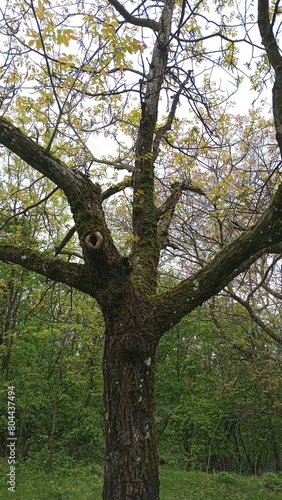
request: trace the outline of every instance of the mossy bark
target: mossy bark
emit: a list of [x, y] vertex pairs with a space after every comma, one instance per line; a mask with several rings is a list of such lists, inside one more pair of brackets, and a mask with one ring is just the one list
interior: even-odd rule
[[157, 500], [159, 496], [158, 462], [155, 427], [155, 411], [154, 378], [156, 343], [151, 331], [144, 331], [143, 320], [146, 314], [141, 297], [128, 285], [126, 294], [122, 299], [117, 301], [116, 307], [108, 308], [104, 313], [106, 321], [105, 344], [103, 363], [105, 418], [105, 439], [106, 443], [103, 500], [125, 500], [130, 499]]

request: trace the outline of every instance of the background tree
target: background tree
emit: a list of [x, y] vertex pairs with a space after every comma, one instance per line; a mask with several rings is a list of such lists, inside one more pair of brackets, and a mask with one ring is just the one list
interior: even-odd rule
[[184, 467], [188, 470], [202, 470], [207, 472], [224, 471], [248, 474], [258, 474], [268, 470], [281, 471], [281, 350], [277, 343], [265, 335], [242, 308], [228, 298], [218, 297], [184, 319], [163, 338], [159, 347], [157, 369], [157, 399], [158, 403], [157, 420], [160, 459], [162, 463]]
[[[222, 73], [232, 79], [233, 90], [238, 88], [242, 79], [239, 45], [244, 43], [251, 50], [246, 65], [254, 87], [259, 88], [260, 76], [265, 81], [272, 66], [274, 73], [273, 110], [277, 142], [281, 150], [281, 57], [277, 43], [279, 2], [269, 9], [268, 0], [258, 0], [258, 23], [265, 51], [260, 47], [255, 30], [257, 24], [248, 6], [240, 5], [237, 13], [224, 1], [209, 14], [206, 2], [179, 4], [173, 0], [123, 5], [116, 0], [88, 5], [38, 1], [23, 2], [15, 0], [7, 3], [2, 13], [1, 34], [5, 48], [2, 57], [2, 117], [0, 121], [0, 142], [4, 147], [1, 163], [13, 171], [20, 160], [31, 167], [35, 174], [23, 176], [16, 192], [9, 192], [11, 202], [4, 211], [0, 247], [0, 260], [12, 263], [74, 288], [95, 298], [101, 309], [105, 323], [105, 343], [103, 360], [106, 449], [104, 499], [132, 498], [157, 499], [159, 495], [158, 467], [154, 415], [154, 373], [156, 350], [160, 338], [185, 316], [232, 282], [235, 286], [228, 292], [236, 295], [236, 278], [264, 255], [282, 253], [282, 186], [277, 186], [279, 154], [269, 143], [258, 158], [252, 147], [252, 121], [248, 122], [242, 137], [225, 138], [231, 120], [221, 105], [231, 99], [231, 92], [221, 84]], [[36, 241], [25, 242], [20, 236], [9, 235], [8, 225], [13, 218], [23, 228], [27, 216], [40, 206], [43, 212]], [[182, 271], [179, 283], [164, 290], [159, 287], [159, 268], [164, 263]], [[60, 243], [52, 227], [66, 227], [69, 213], [74, 219]], [[29, 191], [37, 182], [47, 190], [34, 200], [27, 200]], [[112, 229], [118, 216], [127, 227], [125, 243], [121, 233]], [[117, 195], [123, 196], [124, 204], [116, 203], [117, 213], [108, 215], [114, 204], [106, 201]], [[185, 105], [185, 118], [175, 118], [180, 104]], [[57, 422], [57, 396], [55, 392], [52, 419]], [[255, 50], [258, 58], [257, 72], [250, 66]], [[59, 372], [63, 361], [65, 345], [61, 339]], [[51, 460], [54, 436], [52, 429], [49, 438]], [[114, 174], [107, 185], [110, 166], [114, 168]], [[50, 200], [58, 196], [57, 208]], [[268, 167], [261, 176], [261, 163]], [[57, 387], [62, 376], [57, 372]], [[109, 147], [113, 155], [104, 154]], [[269, 166], [268, 157], [275, 159]]]

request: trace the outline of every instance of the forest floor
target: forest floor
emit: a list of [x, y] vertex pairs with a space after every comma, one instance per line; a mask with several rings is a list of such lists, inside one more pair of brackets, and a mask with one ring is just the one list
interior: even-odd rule
[[[182, 470], [163, 467], [160, 472], [161, 486], [161, 500], [227, 500], [262, 500], [273, 499], [282, 500], [282, 475], [268, 472], [260, 476], [245, 476], [227, 473], [208, 474], [200, 472], [187, 472]], [[30, 467], [17, 466], [15, 482], [16, 483], [15, 492], [8, 490], [7, 480], [9, 480], [7, 462], [2, 459], [0, 463], [0, 497], [6, 500], [10, 498], [24, 500], [92, 500], [101, 498], [102, 484], [102, 468], [97, 466], [93, 467], [87, 466], [69, 470], [61, 469], [48, 474]]]

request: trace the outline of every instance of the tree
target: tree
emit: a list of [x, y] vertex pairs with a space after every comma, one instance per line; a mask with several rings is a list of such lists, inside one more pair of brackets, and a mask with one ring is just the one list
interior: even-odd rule
[[[223, 152], [229, 146], [225, 139], [225, 115], [220, 106], [231, 94], [223, 95], [221, 84], [215, 85], [210, 79], [211, 71], [228, 73], [236, 90], [241, 82], [239, 44], [244, 43], [259, 55], [257, 71], [253, 77], [254, 88], [269, 75], [270, 67], [274, 70], [273, 114], [278, 148], [282, 149], [282, 65], [275, 31], [280, 2], [270, 8], [267, 0], [258, 1], [258, 23], [265, 51], [258, 44], [252, 30], [256, 25], [251, 11], [233, 12], [227, 1], [217, 5], [208, 20], [209, 5], [204, 1], [193, 4], [183, 1], [142, 2], [135, 6], [115, 0], [90, 4], [61, 2], [11, 0], [2, 13], [3, 60], [1, 96], [3, 114], [0, 120], [0, 142], [5, 148], [1, 158], [4, 169], [3, 180], [18, 161], [23, 162], [35, 170], [34, 178], [23, 177], [17, 190], [28, 190], [33, 183], [41, 182], [39, 174], [54, 184], [41, 198], [28, 203], [26, 199], [12, 207], [19, 222], [36, 207], [41, 206], [46, 224], [34, 245], [24, 246], [10, 240], [6, 227], [12, 213], [3, 211], [0, 250], [0, 259], [73, 287], [93, 297], [99, 303], [105, 322], [105, 342], [103, 363], [106, 449], [103, 499], [159, 499], [158, 461], [155, 433], [154, 371], [156, 351], [160, 338], [183, 317], [215, 295], [264, 254], [282, 253], [282, 186], [272, 182], [279, 168], [278, 153], [270, 174], [263, 178], [259, 189], [263, 203], [252, 207], [249, 227], [240, 227], [237, 233], [223, 231], [225, 222], [219, 215], [230, 203], [216, 192], [217, 205], [205, 190], [210, 176], [198, 160], [202, 151], [208, 151], [213, 162], [213, 151]], [[179, 264], [178, 247], [173, 241], [177, 234], [177, 210], [182, 201], [189, 212], [189, 200], [197, 213], [192, 224], [185, 225], [190, 247], [187, 253], [191, 268], [180, 283], [165, 289], [159, 288], [159, 267], [166, 258], [176, 269]], [[215, 245], [212, 228], [197, 244], [198, 225], [204, 223], [207, 228], [213, 217], [225, 238]], [[55, 224], [66, 224], [67, 205], [74, 221], [59, 244], [52, 229]], [[93, 139], [100, 133], [105, 134], [102, 158], [93, 153]], [[116, 216], [109, 215], [109, 198], [119, 193], [128, 204], [116, 202]], [[191, 108], [191, 118], [176, 118], [177, 107], [183, 103]], [[49, 198], [61, 195], [61, 203], [56, 214], [50, 210]], [[127, 172], [121, 179], [116, 174], [107, 187], [105, 179], [111, 166], [116, 173]], [[105, 149], [115, 141], [114, 155], [105, 155]], [[165, 111], [162, 103], [167, 96], [167, 112], [162, 120], [157, 115]], [[234, 179], [239, 172], [237, 158], [232, 165]], [[80, 250], [70, 248], [75, 233]], [[124, 240], [120, 232], [126, 227], [129, 234]], [[180, 243], [182, 260], [185, 246]], [[52, 242], [56, 256], [51, 254]], [[239, 164], [245, 163], [242, 154]]]
[[229, 297], [220, 296], [213, 299], [208, 303], [186, 317], [167, 334], [162, 339], [159, 346], [157, 360], [157, 419], [160, 460], [166, 463], [203, 471], [224, 471], [240, 473], [262, 473], [268, 470], [281, 471], [281, 379], [280, 375], [281, 357], [281, 348], [276, 342], [262, 332], [241, 306], [236, 303], [232, 304]]
[[[17, 389], [17, 459], [26, 461], [31, 459], [34, 467], [60, 465], [67, 469], [78, 460], [101, 461], [103, 456], [102, 381], [101, 365], [103, 341], [103, 324], [97, 305], [95, 314], [92, 299], [62, 284], [51, 282], [46, 285], [39, 275], [26, 271], [26, 277], [22, 276], [23, 270], [19, 266], [2, 265], [2, 275], [0, 292], [1, 324], [3, 342], [1, 346], [2, 368], [1, 403], [0, 442], [1, 456], [5, 456], [6, 450], [7, 424], [5, 416], [7, 386], [13, 383]], [[16, 299], [20, 290], [23, 299], [19, 305]]]

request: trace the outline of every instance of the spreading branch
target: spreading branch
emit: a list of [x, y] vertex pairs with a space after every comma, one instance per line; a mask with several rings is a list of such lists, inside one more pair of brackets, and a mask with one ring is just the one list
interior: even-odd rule
[[[31, 166], [54, 182], [59, 187], [63, 190], [67, 197], [73, 214], [75, 224], [82, 246], [84, 245], [86, 232], [99, 230], [103, 235], [105, 241], [104, 248], [104, 260], [111, 259], [111, 260], [118, 259], [120, 255], [114, 244], [111, 234], [107, 226], [102, 206], [101, 189], [99, 185], [94, 183], [85, 175], [70, 168], [46, 150], [24, 134], [21, 130], [16, 127], [4, 118], [0, 118], [0, 142], [16, 154]], [[84, 258], [88, 258], [87, 252]]]
[[63, 283], [93, 296], [93, 283], [85, 266], [81, 264], [72, 263], [63, 261], [57, 258], [51, 258], [38, 251], [35, 251], [26, 247], [17, 247], [10, 244], [0, 243], [0, 260], [14, 264], [18, 264], [26, 269], [37, 273], [49, 279]]
[[96, 163], [103, 164], [105, 165], [114, 167], [114, 169], [119, 170], [126, 170], [129, 172], [133, 172], [135, 167], [132, 165], [118, 161], [112, 161], [104, 159], [100, 159], [95, 157], [92, 157], [91, 160]]
[[24, 161], [55, 183], [60, 188], [67, 194], [73, 191], [73, 187], [78, 184], [78, 182], [82, 180], [82, 176], [79, 173], [72, 170], [33, 140], [25, 135], [22, 131], [7, 120], [1, 116], [0, 121], [0, 143], [5, 146], [17, 155]]
[[172, 326], [179, 322], [180, 319], [202, 304], [221, 290], [234, 278], [249, 267], [252, 263], [265, 253], [277, 252], [281, 253], [282, 233], [282, 184], [278, 189], [271, 203], [255, 226], [251, 228], [225, 247], [222, 250], [211, 262], [207, 264], [193, 276], [183, 281], [178, 285], [160, 297], [156, 299], [154, 311], [154, 322], [156, 326], [156, 334], [160, 336], [167, 330], [168, 326]]

